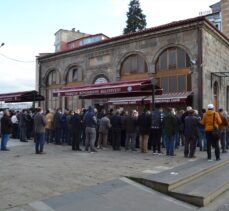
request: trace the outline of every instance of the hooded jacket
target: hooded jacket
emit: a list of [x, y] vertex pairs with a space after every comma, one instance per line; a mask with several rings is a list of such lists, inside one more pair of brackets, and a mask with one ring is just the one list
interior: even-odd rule
[[[205, 131], [213, 131], [214, 127], [219, 128], [219, 127], [222, 123], [222, 121], [218, 113], [212, 110], [209, 110], [205, 113], [204, 113], [201, 123], [202, 124], [205, 126]], [[213, 123], [214, 113], [215, 115], [214, 126]]]

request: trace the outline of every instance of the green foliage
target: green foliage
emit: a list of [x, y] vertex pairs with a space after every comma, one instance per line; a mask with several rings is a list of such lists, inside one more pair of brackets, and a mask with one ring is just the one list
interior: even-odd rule
[[145, 29], [147, 24], [146, 21], [146, 17], [142, 12], [142, 8], [141, 10], [139, 0], [131, 0], [129, 4], [129, 11], [127, 13], [127, 19], [126, 23], [127, 23], [126, 27], [123, 32], [125, 34], [132, 32], [136, 32]]

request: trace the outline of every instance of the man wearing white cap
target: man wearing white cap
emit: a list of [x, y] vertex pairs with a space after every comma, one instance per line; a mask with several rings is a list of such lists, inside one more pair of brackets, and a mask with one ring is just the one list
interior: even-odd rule
[[204, 114], [201, 123], [205, 126], [205, 130], [207, 142], [207, 150], [208, 160], [211, 161], [211, 147], [212, 145], [215, 149], [215, 154], [217, 162], [219, 159], [220, 161], [220, 154], [219, 143], [219, 139], [217, 140], [214, 138], [212, 133], [214, 129], [215, 128], [219, 128], [219, 127], [222, 123], [222, 121], [218, 113], [214, 111], [214, 106], [213, 104], [209, 104], [208, 107], [208, 111], [205, 113]]

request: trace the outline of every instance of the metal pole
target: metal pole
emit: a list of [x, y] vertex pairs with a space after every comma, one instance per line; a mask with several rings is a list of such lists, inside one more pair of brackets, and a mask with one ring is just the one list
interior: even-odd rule
[[155, 110], [155, 86], [156, 85], [152, 84], [152, 111]]
[[154, 78], [151, 79], [152, 91], [152, 110], [155, 110], [155, 87], [157, 83], [157, 80]]

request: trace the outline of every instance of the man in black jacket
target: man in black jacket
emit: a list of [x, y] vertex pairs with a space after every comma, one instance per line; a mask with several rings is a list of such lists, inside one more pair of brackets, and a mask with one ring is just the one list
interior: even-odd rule
[[43, 113], [43, 111], [39, 106], [36, 110], [38, 111], [34, 117], [34, 130], [36, 143], [35, 146], [35, 153], [37, 154], [41, 154], [45, 153], [43, 152], [45, 140], [45, 131], [46, 121], [45, 117]]
[[193, 158], [195, 153], [196, 146], [198, 137], [198, 130], [200, 123], [199, 124], [200, 120], [201, 119], [194, 115], [194, 110], [189, 110], [187, 115], [184, 120], [184, 126], [185, 143], [184, 152], [184, 156], [187, 157]]
[[147, 111], [145, 109], [142, 114], [138, 117], [139, 134], [140, 147], [139, 147], [141, 152], [144, 153], [148, 152], [148, 141], [150, 132], [151, 124], [151, 116], [149, 112], [145, 112]]
[[111, 117], [112, 133], [112, 144], [113, 150], [120, 150], [121, 142], [121, 132], [122, 122], [120, 114], [119, 110], [118, 112], [117, 110], [115, 115]]
[[54, 126], [55, 140], [55, 144], [59, 145], [62, 143], [60, 142], [61, 136], [62, 123], [61, 118], [62, 118], [61, 109], [57, 109], [57, 110], [54, 115]]
[[1, 132], [2, 136], [1, 143], [1, 150], [4, 151], [9, 151], [9, 149], [7, 147], [7, 143], [9, 139], [10, 135], [12, 132], [12, 124], [9, 111], [5, 109], [4, 114], [1, 120]]
[[77, 151], [81, 151], [80, 147], [79, 147], [82, 130], [82, 119], [79, 113], [79, 111], [80, 110], [76, 109], [74, 114], [71, 118], [70, 121], [72, 132], [73, 139], [72, 140], [72, 150]]

